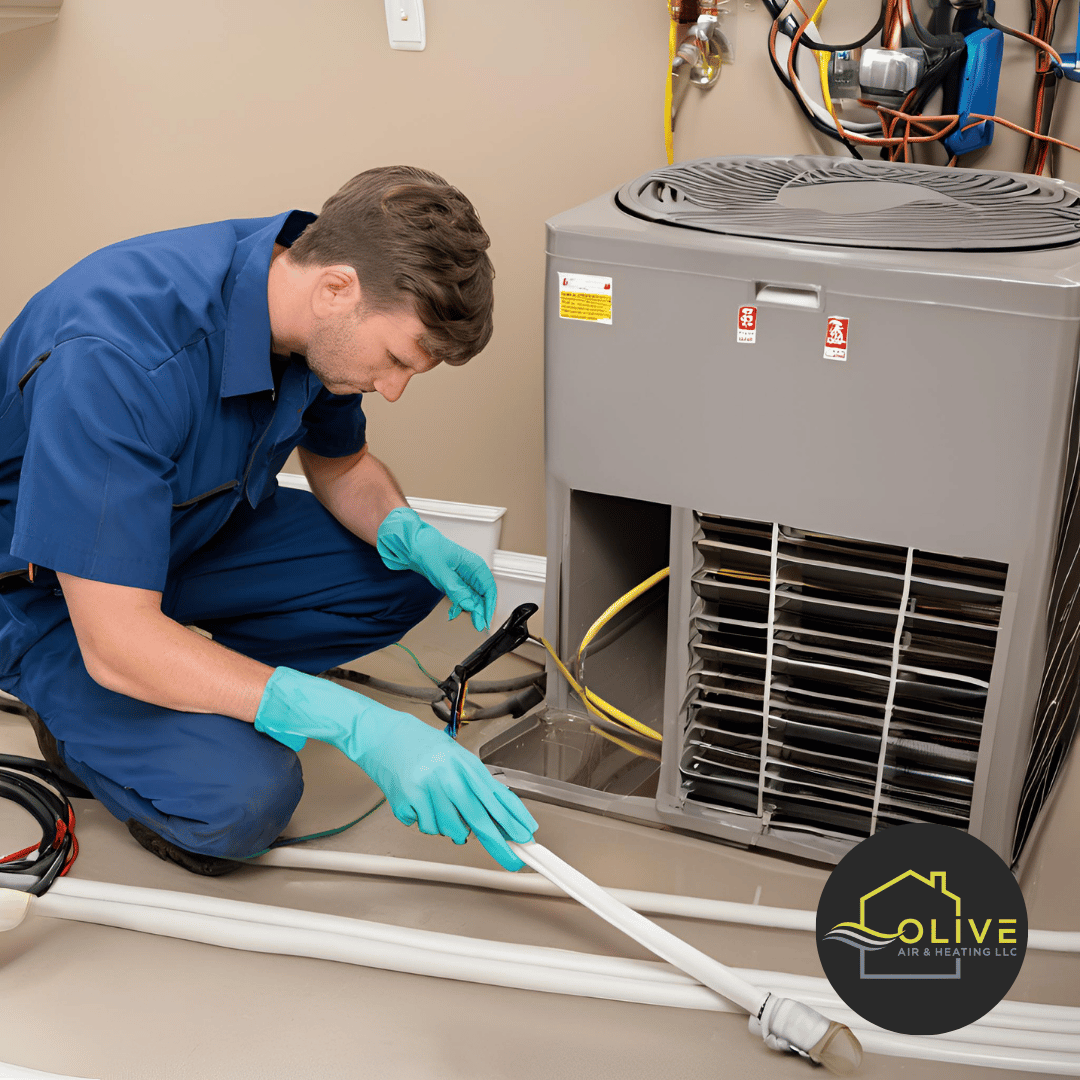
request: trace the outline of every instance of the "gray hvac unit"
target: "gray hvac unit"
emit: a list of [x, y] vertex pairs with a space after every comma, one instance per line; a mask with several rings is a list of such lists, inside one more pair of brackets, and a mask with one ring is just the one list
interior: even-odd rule
[[[1061, 182], [1008, 174], [823, 158], [705, 159], [658, 170], [548, 222], [545, 346], [548, 513], [547, 637], [596, 694], [663, 733], [663, 743], [622, 735], [589, 717], [551, 665], [545, 708], [490, 738], [481, 755], [522, 793], [829, 863], [881, 828], [915, 821], [967, 828], [1016, 866], [1062, 765], [1074, 725], [1078, 524], [1072, 522], [1077, 454], [1074, 409], [1080, 314], [1080, 194]], [[595, 618], [617, 597], [667, 565], [667, 584], [636, 601], [578, 663], [575, 650]]]

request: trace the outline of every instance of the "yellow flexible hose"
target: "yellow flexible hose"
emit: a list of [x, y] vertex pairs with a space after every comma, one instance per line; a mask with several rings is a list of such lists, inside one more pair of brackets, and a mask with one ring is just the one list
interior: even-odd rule
[[604, 721], [622, 723], [641, 734], [661, 742], [663, 737], [657, 731], [623, 714], [619, 714], [626, 719], [618, 719], [603, 712], [589, 700], [589, 694], [571, 674], [545, 638], [537, 638], [553, 659], [558, 669], [580, 698], [590, 714]]
[[672, 69], [675, 57], [678, 26], [675, 8], [670, 0], [668, 6], [670, 20], [669, 43], [669, 53], [667, 69], [665, 97], [665, 145], [668, 165], [673, 164], [674, 158], [672, 115], [673, 89], [673, 74]]
[[835, 109], [830, 94], [828, 82], [828, 75], [829, 53], [820, 52], [816, 54], [818, 63], [824, 104], [829, 113], [835, 117]]
[[589, 727], [591, 732], [613, 743], [636, 756], [643, 757], [659, 762], [661, 758], [650, 752], [637, 748], [613, 735], [593, 725]]
[[[828, 66], [830, 54], [826, 52], [816, 52], [815, 55], [818, 65], [824, 104], [829, 113], [835, 117], [835, 112], [828, 85]], [[821, 0], [811, 19], [815, 26], [826, 5], [829, 0]]]
[[664, 568], [636, 586], [608, 607], [605, 611], [592, 625], [583, 639], [577, 651], [579, 661], [583, 652], [603, 626], [616, 614], [649, 589], [669, 576], [670, 568]]
[[606, 701], [589, 689], [584, 688], [588, 699], [598, 708], [626, 726], [643, 734], [647, 734], [651, 737], [662, 738], [657, 732], [631, 717]]

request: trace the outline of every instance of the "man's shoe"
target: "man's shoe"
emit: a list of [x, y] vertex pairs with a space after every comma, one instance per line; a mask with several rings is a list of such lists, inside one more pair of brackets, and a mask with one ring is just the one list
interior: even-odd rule
[[55, 738], [36, 712], [23, 704], [23, 709], [34, 731], [41, 755], [60, 781], [77, 791], [63, 792], [70, 797], [95, 798], [82, 782], [66, 765], [59, 751]]
[[191, 852], [181, 848], [162, 837], [134, 818], [129, 818], [125, 823], [132, 836], [145, 848], [163, 860], [174, 862], [190, 872], [205, 876], [221, 876], [232, 872], [244, 865], [242, 861], [233, 860]]

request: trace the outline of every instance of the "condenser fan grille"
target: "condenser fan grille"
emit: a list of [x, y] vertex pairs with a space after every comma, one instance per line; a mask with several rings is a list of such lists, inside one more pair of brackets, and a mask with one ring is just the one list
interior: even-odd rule
[[689, 641], [692, 663], [683, 710], [679, 756], [682, 798], [700, 807], [755, 816], [769, 825], [840, 839], [867, 836], [884, 827], [918, 822], [968, 828], [991, 671], [993, 667], [1007, 568], [1000, 564], [802, 531], [783, 525], [697, 514]]
[[756, 238], [841, 246], [909, 250], [1028, 250], [1068, 245], [1080, 242], [1080, 197], [1066, 186], [1039, 178], [1002, 173], [879, 162], [810, 157], [782, 158], [731, 157], [701, 160], [657, 169], [623, 186], [616, 196], [622, 210], [649, 220], [690, 229]]

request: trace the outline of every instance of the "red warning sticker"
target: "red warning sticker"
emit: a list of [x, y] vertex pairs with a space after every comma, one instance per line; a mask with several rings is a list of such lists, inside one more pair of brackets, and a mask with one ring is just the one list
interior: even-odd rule
[[739, 308], [737, 330], [737, 343], [756, 343], [756, 326], [757, 308], [752, 306], [744, 306]]
[[828, 317], [824, 351], [824, 359], [847, 361], [849, 318], [833, 317]]

